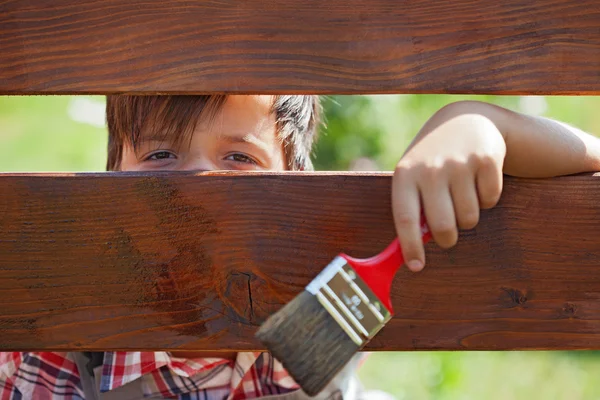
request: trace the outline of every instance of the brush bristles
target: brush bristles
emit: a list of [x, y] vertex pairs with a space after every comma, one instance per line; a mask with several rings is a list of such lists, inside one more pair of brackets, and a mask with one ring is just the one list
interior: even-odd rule
[[279, 360], [287, 371], [309, 396], [315, 396], [322, 390], [351, 359], [360, 348], [342, 329], [332, 316], [325, 310], [316, 297], [307, 291], [304, 291], [267, 320], [259, 329], [256, 336], [269, 350], [274, 357]]

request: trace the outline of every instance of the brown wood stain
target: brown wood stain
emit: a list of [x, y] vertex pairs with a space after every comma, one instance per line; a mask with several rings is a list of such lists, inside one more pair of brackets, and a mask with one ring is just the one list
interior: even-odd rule
[[179, 94], [206, 93], [313, 93], [325, 94], [403, 93], [600, 94], [600, 30], [600, 2], [593, 0], [511, 0], [396, 1], [392, 0], [267, 1], [263, 0], [225, 1], [141, 0], [64, 0], [44, 1], [14, 0], [0, 3], [0, 94], [143, 93]]
[[[316, 173], [106, 174], [36, 175], [3, 174], [0, 179], [5, 194], [0, 199], [0, 318], [1, 350], [136, 350], [217, 351], [261, 350], [253, 335], [262, 320], [294, 297], [339, 251], [363, 258], [381, 251], [394, 237], [390, 205], [391, 174]], [[462, 232], [458, 246], [446, 252], [431, 244], [427, 246], [428, 267], [418, 275], [401, 268], [393, 285], [392, 298], [396, 316], [367, 347], [371, 350], [442, 349], [571, 349], [600, 348], [600, 185], [597, 176], [586, 175], [540, 180], [506, 178], [504, 195], [496, 208], [484, 212], [476, 230]]]

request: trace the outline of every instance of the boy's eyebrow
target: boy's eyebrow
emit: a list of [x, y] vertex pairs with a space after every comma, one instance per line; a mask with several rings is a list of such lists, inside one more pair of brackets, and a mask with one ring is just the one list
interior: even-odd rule
[[169, 135], [162, 134], [156, 133], [151, 133], [147, 134], [141, 134], [138, 139], [139, 142], [150, 141], [154, 141], [163, 142], [167, 140], [169, 140]]
[[228, 143], [234, 144], [239, 143], [248, 144], [252, 144], [257, 146], [263, 150], [267, 151], [267, 145], [259, 138], [254, 135], [250, 134], [246, 134], [242, 136], [236, 135], [221, 135], [220, 138], [224, 140]]
[[[261, 150], [268, 151], [268, 147], [266, 143], [259, 138], [251, 134], [237, 135], [219, 134], [219, 139], [223, 140], [227, 143], [232, 144], [251, 144], [256, 146], [260, 148]], [[156, 133], [141, 134], [138, 140], [138, 144], [145, 142], [163, 142], [171, 140], [168, 135]]]
[[138, 136], [133, 144], [133, 148], [136, 153], [140, 151], [142, 145], [146, 143], [153, 142], [160, 143], [161, 145], [176, 146], [181, 145], [173, 139], [171, 135], [165, 134], [161, 134], [157, 132], [149, 132], [147, 133], [143, 133]]

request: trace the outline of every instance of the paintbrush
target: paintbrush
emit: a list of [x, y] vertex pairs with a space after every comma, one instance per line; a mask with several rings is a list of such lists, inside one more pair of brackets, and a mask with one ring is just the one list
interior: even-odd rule
[[[395, 239], [384, 251], [373, 257], [366, 259], [353, 258], [343, 253], [339, 255], [296, 297], [266, 320], [257, 331], [256, 336], [309, 396], [315, 396], [326, 386], [356, 353], [362, 348], [383, 328], [393, 315], [393, 310], [390, 297], [392, 281], [396, 272], [404, 262], [398, 239]], [[432, 237], [424, 220], [422, 219], [421, 230], [423, 241], [426, 242]]]

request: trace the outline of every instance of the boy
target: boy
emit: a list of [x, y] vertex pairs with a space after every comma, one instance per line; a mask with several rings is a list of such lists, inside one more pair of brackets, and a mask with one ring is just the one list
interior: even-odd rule
[[[526, 116], [484, 103], [460, 102], [442, 108], [426, 123], [399, 162], [393, 177], [392, 202], [395, 222], [408, 267], [415, 272], [424, 268], [425, 259], [418, 228], [419, 215], [422, 207], [435, 240], [443, 248], [456, 244], [458, 228], [469, 229], [477, 225], [480, 209], [494, 206], [502, 193], [502, 172], [517, 176], [544, 177], [600, 170], [600, 140], [562, 124], [545, 119]], [[235, 96], [146, 97], [114, 96], [107, 100], [107, 117], [109, 129], [109, 150], [107, 168], [116, 171], [201, 170], [311, 170], [312, 165], [309, 157], [319, 119], [319, 101], [315, 96]], [[261, 398], [297, 400], [307, 399], [281, 366], [266, 353], [175, 352], [168, 353], [0, 353], [0, 398], [140, 399], [144, 398], [229, 399]], [[318, 398], [323, 399], [375, 399], [383, 394], [361, 393], [355, 380], [358, 356]]]

